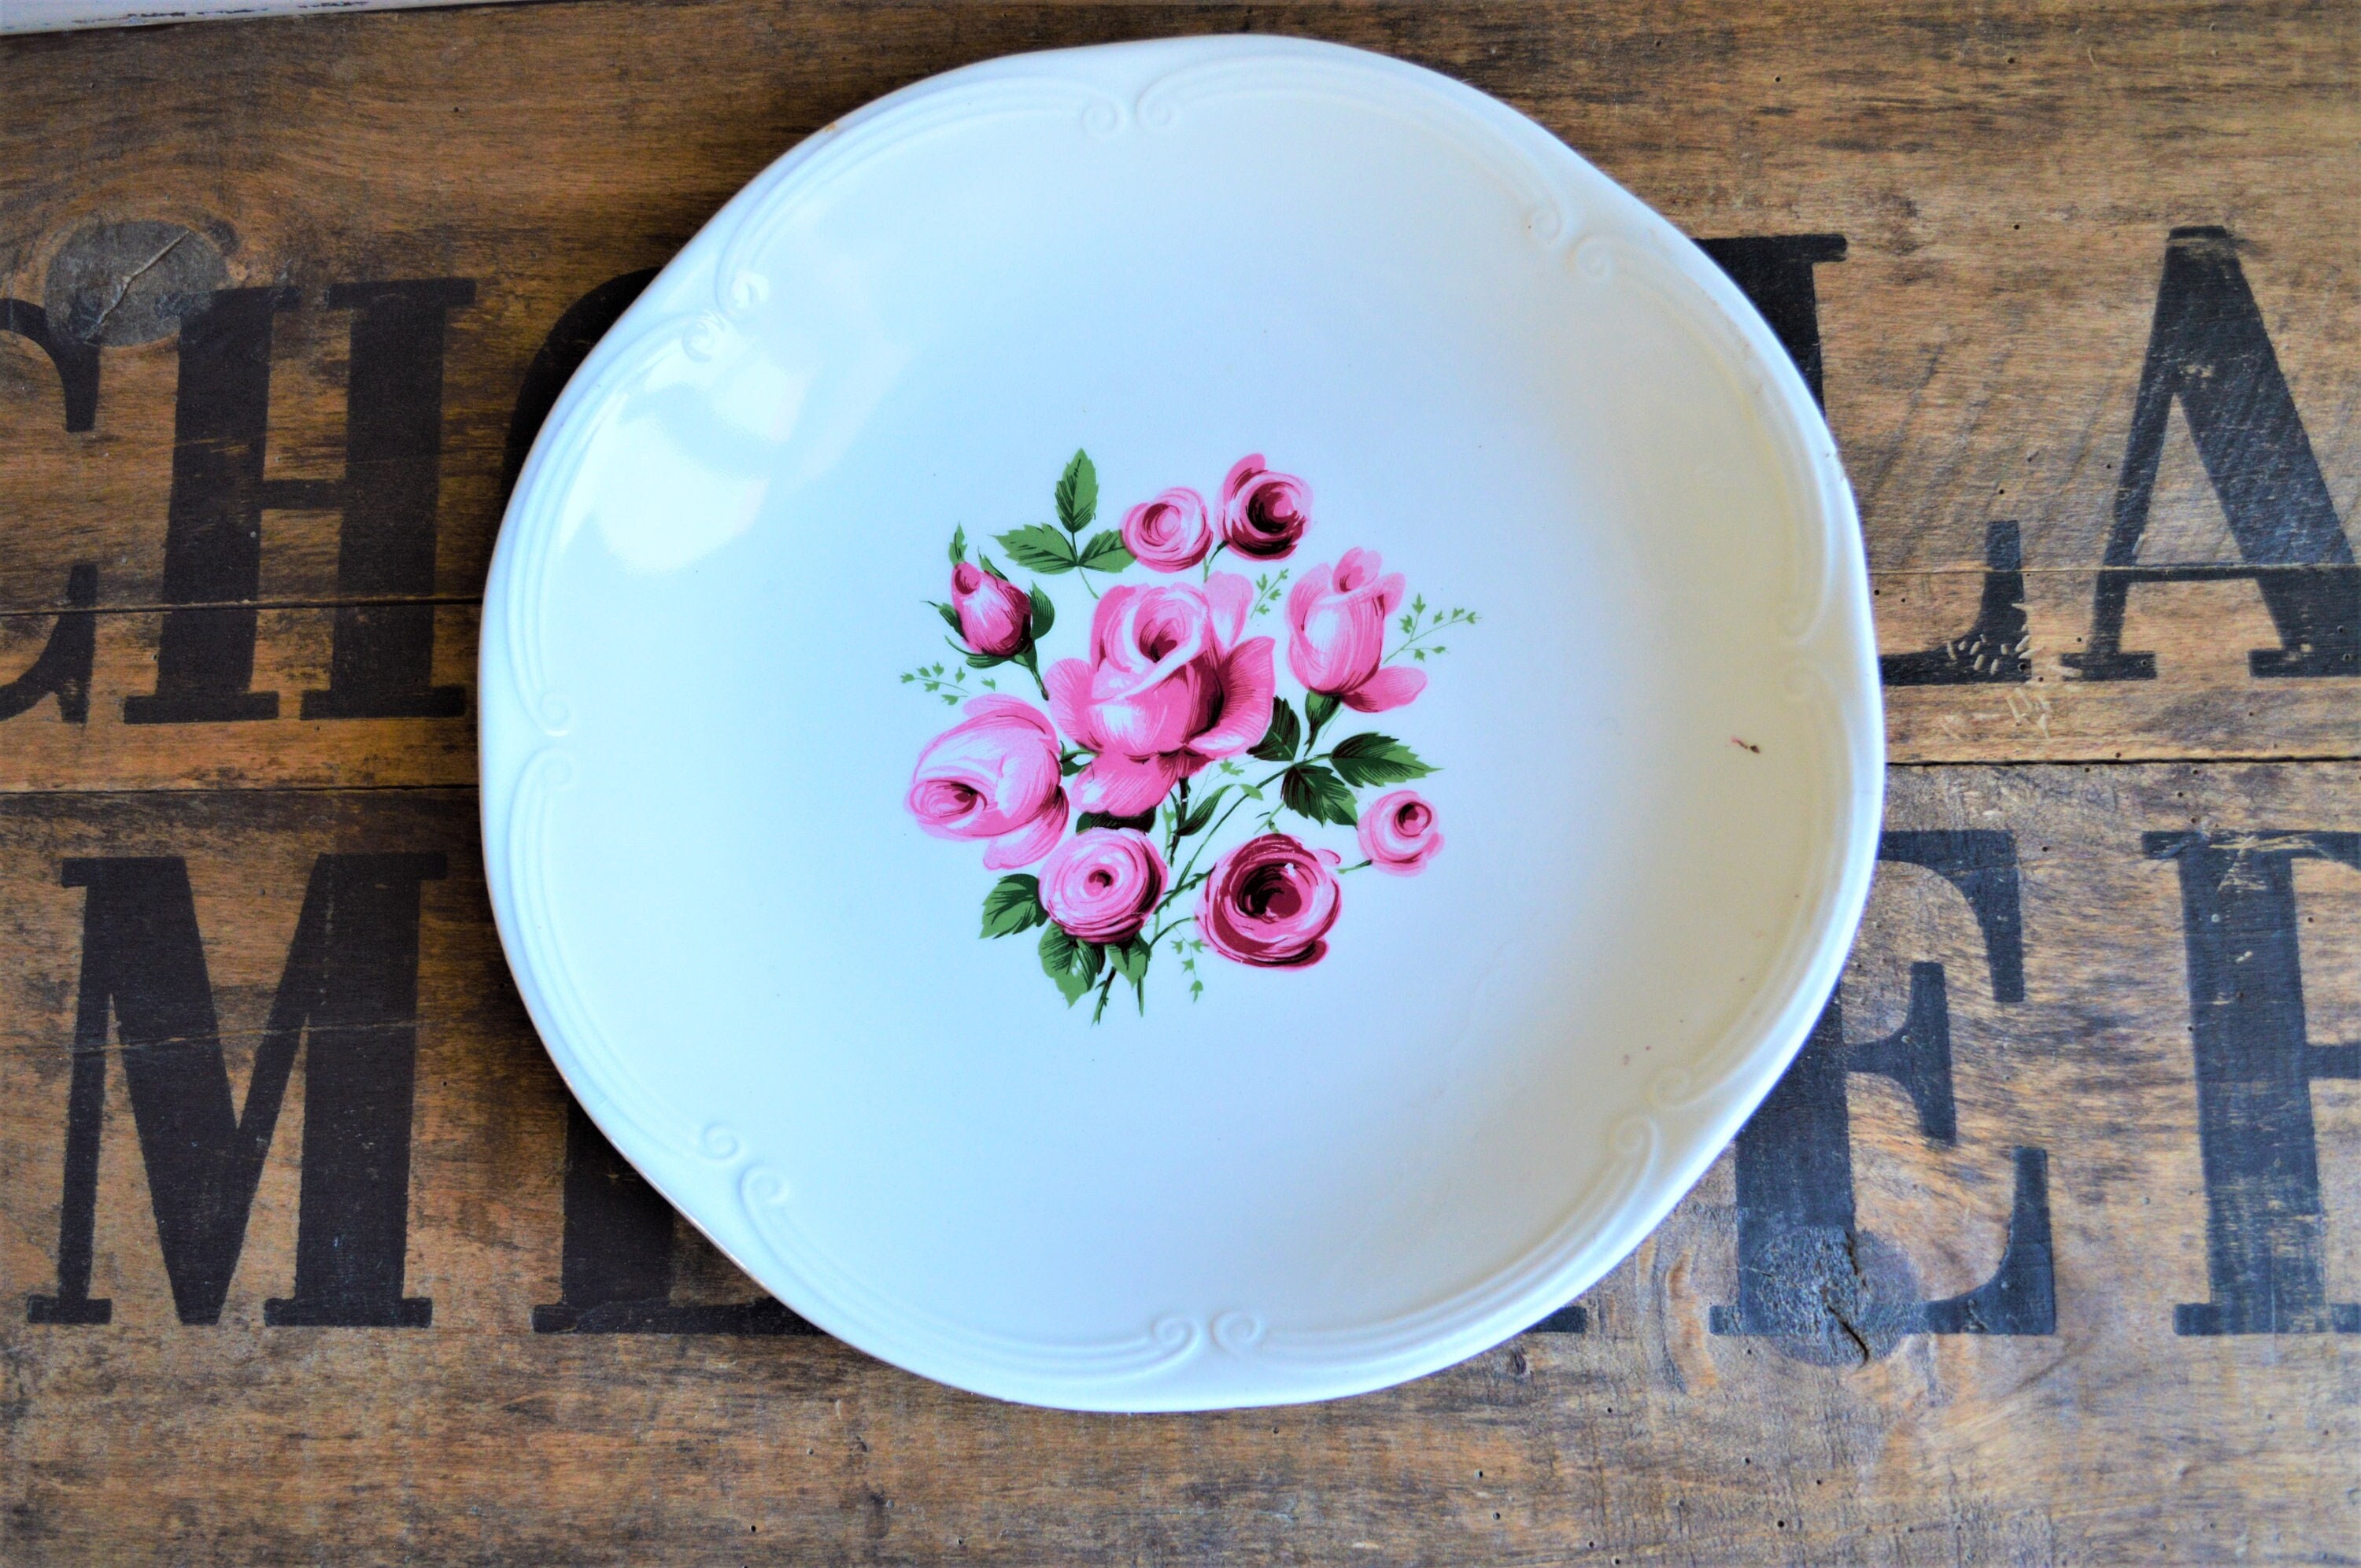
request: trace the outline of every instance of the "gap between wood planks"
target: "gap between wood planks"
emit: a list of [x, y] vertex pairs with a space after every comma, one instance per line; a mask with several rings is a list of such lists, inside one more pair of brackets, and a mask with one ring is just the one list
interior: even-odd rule
[[230, 609], [265, 611], [315, 609], [339, 609], [415, 605], [442, 606], [481, 606], [482, 595], [395, 595], [350, 598], [166, 601], [65, 605], [0, 610], [0, 619], [36, 619], [81, 615], [97, 616], [164, 613], [201, 609]]
[[[247, 785], [174, 785], [131, 788], [46, 788], [0, 785], [0, 798], [27, 797], [52, 801], [157, 796], [181, 798], [213, 796], [256, 797], [281, 794], [445, 793], [476, 795], [479, 786], [470, 784], [422, 782], [418, 783], [321, 784], [285, 783]], [[2024, 772], [2035, 770], [2320, 765], [2361, 762], [2361, 751], [2326, 753], [2155, 756], [1995, 762], [1949, 760], [1885, 761], [1887, 770]]]
[[[477, 607], [485, 603], [482, 593], [434, 593], [300, 598], [121, 601], [84, 605], [30, 602], [0, 608], [0, 620], [84, 615], [157, 613], [215, 609], [266, 610], [328, 609], [412, 605]], [[1872, 567], [1869, 574], [1871, 584], [1906, 578], [1960, 577], [1981, 580], [1993, 570], [1988, 564], [1961, 562], [1945, 565]], [[2140, 570], [2175, 570], [2219, 567], [2231, 577], [2248, 577], [2265, 574], [2297, 574], [2318, 569], [2300, 563], [2142, 562]], [[2010, 569], [2024, 577], [2096, 577], [2105, 567], [2088, 564], [2026, 565]]]

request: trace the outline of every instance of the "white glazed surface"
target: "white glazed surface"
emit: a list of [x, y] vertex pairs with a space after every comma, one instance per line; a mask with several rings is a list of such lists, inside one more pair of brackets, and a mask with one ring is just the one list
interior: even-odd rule
[[[484, 839], [494, 911], [525, 1003], [568, 1084], [623, 1155], [760, 1283], [829, 1333], [927, 1376], [1005, 1398], [1091, 1409], [1182, 1409], [1322, 1399], [1401, 1382], [1488, 1348], [1576, 1296], [1637, 1244], [1703, 1171], [1789, 1060], [1836, 980], [1865, 897], [1880, 817], [1882, 737], [1865, 573], [1850, 496], [1824, 422], [1770, 331], [1705, 257], [1638, 201], [1506, 105], [1426, 71], [1333, 45], [1213, 37], [1001, 59], [914, 85], [826, 128], [753, 181], [665, 269], [575, 377], [535, 444], [507, 515], [487, 592], [481, 675]], [[1244, 452], [1310, 480], [1317, 504], [1296, 568], [1366, 545], [1427, 595], [1482, 610], [1388, 729], [1444, 765], [1420, 786], [1444, 817], [1447, 846], [1415, 881], [1352, 877], [1329, 957], [1311, 970], [1253, 970], [1208, 959], [1201, 1001], [1158, 970], [1146, 1008], [1067, 1009], [1018, 938], [979, 940], [977, 849], [922, 835], [903, 805], [915, 757], [955, 715], [895, 678], [940, 651], [945, 541], [1047, 520], [1050, 482], [1078, 445], [1097, 461], [1104, 521], [1172, 483], [1208, 488]], [[1081, 652], [1090, 608], [1064, 576], [1044, 661]]]

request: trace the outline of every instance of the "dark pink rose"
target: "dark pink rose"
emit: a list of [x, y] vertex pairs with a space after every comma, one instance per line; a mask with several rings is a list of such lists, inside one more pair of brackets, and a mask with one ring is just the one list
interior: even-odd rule
[[1128, 510], [1120, 527], [1125, 546], [1138, 562], [1159, 572], [1176, 573], [1198, 565], [1208, 554], [1213, 537], [1203, 499], [1192, 489], [1176, 487]]
[[951, 578], [951, 601], [967, 645], [976, 652], [1005, 657], [1022, 650], [1028, 639], [1032, 607], [1029, 596], [1016, 585], [965, 562], [955, 565]]
[[942, 839], [992, 840], [983, 864], [997, 871], [1025, 866], [1048, 854], [1063, 830], [1068, 814], [1068, 799], [1060, 785], [1060, 745], [1050, 720], [1029, 704], [1004, 695], [972, 698], [964, 708], [969, 717], [928, 743], [918, 761], [906, 803], [925, 832]]
[[1151, 839], [1137, 830], [1093, 828], [1065, 842], [1053, 852], [1039, 872], [1038, 898], [1053, 921], [1076, 939], [1094, 943], [1122, 942], [1141, 930], [1163, 892], [1168, 877], [1166, 865]]
[[1377, 553], [1353, 548], [1332, 567], [1324, 563], [1312, 568], [1289, 593], [1286, 610], [1291, 634], [1288, 658], [1291, 670], [1309, 690], [1333, 695], [1358, 711], [1374, 713], [1403, 706], [1416, 697], [1427, 683], [1422, 671], [1383, 664], [1387, 623], [1401, 600], [1405, 585], [1402, 574], [1381, 575], [1382, 560]]
[[1216, 760], [1239, 754], [1259, 742], [1270, 723], [1276, 683], [1272, 638], [1242, 638], [1255, 591], [1244, 577], [1217, 573], [1202, 587], [1186, 584], [1113, 587], [1097, 602], [1087, 658], [1060, 661], [1045, 678], [1057, 722], [1078, 745], [1097, 754], [1072, 784], [1081, 809], [1121, 817], [1153, 810], [1177, 783]]
[[1251, 558], [1269, 560], [1284, 558], [1292, 553], [1310, 523], [1311, 491], [1301, 478], [1266, 469], [1261, 453], [1242, 457], [1224, 478], [1220, 499], [1222, 534], [1229, 548]]
[[1340, 859], [1334, 851], [1310, 849], [1290, 836], [1274, 832], [1248, 840], [1228, 852], [1216, 863], [1202, 891], [1196, 922], [1201, 934], [1213, 948], [1233, 960], [1259, 967], [1307, 966], [1319, 960], [1328, 949], [1323, 938], [1341, 911], [1341, 891], [1334, 869]]
[[1415, 875], [1444, 845], [1444, 838], [1435, 828], [1436, 818], [1433, 807], [1412, 790], [1399, 790], [1375, 800], [1363, 813], [1356, 831], [1361, 849], [1375, 869], [1392, 875]]

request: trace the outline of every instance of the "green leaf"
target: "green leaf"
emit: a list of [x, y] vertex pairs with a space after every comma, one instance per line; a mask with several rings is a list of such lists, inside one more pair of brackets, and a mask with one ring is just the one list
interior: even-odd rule
[[1105, 950], [1109, 959], [1123, 976], [1137, 984], [1144, 981], [1153, 951], [1141, 936], [1136, 934], [1120, 944], [1108, 946]]
[[986, 893], [983, 906], [982, 937], [993, 938], [1020, 932], [1048, 918], [1039, 902], [1038, 878], [1029, 874], [1019, 873], [1004, 876]]
[[1221, 797], [1233, 786], [1224, 785], [1209, 794], [1190, 810], [1180, 823], [1178, 836], [1183, 838], [1192, 836], [1203, 830], [1212, 819]]
[[1424, 763], [1410, 747], [1389, 736], [1372, 733], [1351, 736], [1337, 743], [1330, 756], [1335, 769], [1348, 783], [1356, 786], [1400, 783], [1424, 777], [1436, 770]]
[[953, 607], [948, 604], [933, 601], [928, 601], [936, 609], [954, 634], [961, 633], [961, 624], [956, 610]]
[[1046, 574], [1058, 574], [1073, 569], [1077, 560], [1071, 540], [1048, 524], [1032, 524], [997, 536], [997, 540], [1020, 567]]
[[1140, 1015], [1145, 1014], [1145, 981], [1153, 950], [1142, 936], [1136, 934], [1122, 944], [1111, 946], [1106, 950], [1117, 972], [1132, 985]]
[[1132, 817], [1118, 817], [1094, 812], [1084, 812], [1076, 818], [1075, 827], [1077, 833], [1100, 828], [1127, 828], [1144, 831], [1151, 829], [1155, 823], [1157, 813], [1155, 807], [1147, 812]]
[[1028, 636], [1037, 643], [1049, 633], [1054, 624], [1055, 615], [1054, 605], [1043, 589], [1037, 583], [1030, 592], [1031, 610]]
[[1324, 726], [1334, 716], [1342, 704], [1339, 698], [1328, 693], [1312, 692], [1305, 698], [1305, 715], [1314, 730]]
[[1082, 751], [1068, 751], [1060, 754], [1060, 776], [1071, 777], [1078, 774], [1087, 767], [1093, 757], [1092, 753]]
[[1064, 469], [1054, 490], [1054, 500], [1060, 521], [1070, 533], [1078, 533], [1094, 520], [1098, 499], [1098, 481], [1094, 465], [1083, 450], [1078, 449]]
[[1082, 547], [1079, 559], [1082, 568], [1109, 574], [1117, 573], [1134, 564], [1134, 558], [1115, 531], [1102, 531], [1090, 538]]
[[1290, 769], [1282, 778], [1282, 800], [1287, 808], [1313, 820], [1349, 828], [1356, 823], [1358, 812], [1352, 792], [1335, 773], [1320, 765], [1306, 763]]
[[978, 564], [982, 570], [988, 575], [1004, 582], [1007, 580], [1006, 576], [988, 556], [978, 554]]
[[972, 652], [966, 655], [966, 662], [969, 666], [978, 669], [991, 668], [1006, 662], [1005, 656]]
[[1046, 927], [1038, 947], [1042, 969], [1071, 1006], [1094, 985], [1104, 964], [1105, 953], [1104, 948], [1077, 940], [1053, 923]]
[[1260, 760], [1282, 762], [1292, 760], [1301, 740], [1301, 726], [1293, 709], [1284, 697], [1274, 700], [1270, 722], [1262, 740], [1248, 753]]
[[949, 558], [954, 565], [964, 563], [966, 543], [962, 525], [956, 527], [949, 547]]

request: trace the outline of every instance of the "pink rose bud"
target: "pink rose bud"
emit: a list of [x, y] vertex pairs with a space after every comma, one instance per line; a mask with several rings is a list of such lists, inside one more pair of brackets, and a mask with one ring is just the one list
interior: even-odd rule
[[1415, 875], [1444, 845], [1444, 838], [1435, 828], [1436, 818], [1433, 807], [1412, 790], [1399, 790], [1379, 797], [1365, 810], [1358, 824], [1357, 836], [1362, 851], [1377, 871], [1402, 876]]
[[1328, 948], [1323, 939], [1341, 912], [1341, 892], [1334, 869], [1340, 859], [1334, 851], [1311, 850], [1291, 836], [1274, 832], [1244, 842], [1217, 861], [1202, 893], [1197, 928], [1211, 947], [1234, 961], [1259, 967], [1309, 966], [1323, 957]]
[[1101, 944], [1125, 941], [1139, 932], [1163, 893], [1168, 876], [1166, 865], [1151, 839], [1137, 830], [1093, 828], [1059, 846], [1040, 870], [1038, 897], [1053, 922], [1078, 940]]
[[1244, 576], [1216, 573], [1202, 587], [1186, 583], [1113, 587], [1100, 598], [1093, 614], [1088, 658], [1059, 661], [1047, 671], [1046, 683], [1057, 723], [1077, 745], [1096, 754], [1072, 785], [1081, 810], [1131, 817], [1155, 808], [1178, 783], [1214, 761], [1236, 755], [1259, 743], [1270, 722], [1276, 688], [1274, 640], [1243, 637], [1255, 591]]
[[1064, 829], [1069, 806], [1060, 780], [1059, 741], [1049, 719], [1030, 705], [1005, 695], [976, 697], [966, 705], [967, 718], [929, 743], [918, 760], [906, 803], [923, 830], [940, 839], [992, 840], [983, 863], [989, 869], [1006, 870], [1029, 864], [1049, 853]]
[[1138, 562], [1159, 572], [1179, 572], [1200, 564], [1211, 549], [1213, 535], [1203, 499], [1192, 489], [1176, 487], [1128, 510], [1120, 527], [1125, 546]]
[[1310, 524], [1311, 494], [1301, 478], [1266, 469], [1261, 453], [1242, 457], [1225, 477], [1220, 496], [1220, 527], [1228, 548], [1255, 559], [1276, 560], [1290, 555]]
[[975, 652], [1005, 657], [1019, 652], [1028, 641], [1032, 608], [1029, 595], [1014, 584], [965, 562], [956, 565], [951, 576], [951, 600], [966, 643]]
[[1427, 684], [1424, 672], [1383, 664], [1387, 623], [1401, 601], [1406, 584], [1402, 574], [1382, 575], [1382, 558], [1375, 552], [1349, 549], [1334, 566], [1324, 564], [1313, 567], [1290, 592], [1285, 610], [1291, 634], [1289, 653], [1290, 668], [1309, 690], [1332, 695], [1357, 711], [1375, 713], [1403, 706], [1416, 697]]

